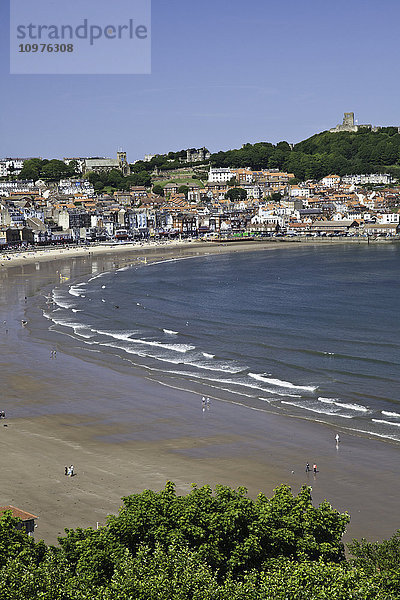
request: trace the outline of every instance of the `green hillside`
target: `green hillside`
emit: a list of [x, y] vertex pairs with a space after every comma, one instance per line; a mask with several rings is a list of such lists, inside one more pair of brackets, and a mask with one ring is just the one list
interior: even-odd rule
[[319, 179], [329, 174], [334, 173], [341, 175], [350, 174], [384, 172], [390, 172], [398, 178], [400, 174], [400, 135], [395, 127], [385, 127], [378, 132], [361, 131], [354, 133], [347, 132], [335, 133], [323, 132], [315, 135], [295, 145], [293, 150], [287, 142], [280, 142], [275, 145], [265, 142], [260, 142], [253, 145], [247, 144], [240, 149], [212, 154], [211, 159], [212, 165], [218, 167], [244, 167], [248, 166], [254, 169], [278, 168], [285, 171], [294, 173], [295, 177], [302, 180], [311, 178]]
[[[242, 148], [218, 152], [211, 155], [210, 164], [214, 167], [249, 167], [254, 170], [269, 169], [277, 169], [291, 173], [299, 180], [318, 179], [333, 173], [340, 175], [351, 174], [388, 172], [400, 179], [400, 135], [396, 127], [385, 127], [376, 132], [366, 131], [333, 133], [325, 132], [314, 135], [292, 147], [285, 140], [275, 144], [267, 142], [243, 145]], [[185, 150], [156, 156], [150, 162], [138, 161], [131, 165], [131, 175], [125, 177], [117, 170], [107, 173], [90, 173], [88, 177], [98, 193], [108, 187], [112, 189], [128, 189], [133, 185], [141, 185], [150, 186], [152, 182], [163, 185], [168, 181], [179, 181], [173, 175], [179, 176], [183, 168], [185, 174], [180, 176], [179, 183], [189, 183], [194, 176], [201, 180], [207, 177], [208, 164], [203, 162], [187, 164], [180, 161], [187, 155]], [[74, 165], [65, 165], [61, 160], [50, 160], [32, 159], [26, 161], [19, 177], [23, 179], [42, 179], [56, 181], [63, 177], [75, 176]]]

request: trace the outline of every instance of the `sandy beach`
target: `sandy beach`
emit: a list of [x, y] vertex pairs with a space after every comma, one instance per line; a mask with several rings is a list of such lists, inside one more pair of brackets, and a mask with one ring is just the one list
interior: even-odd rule
[[[167, 480], [175, 481], [178, 492], [186, 493], [193, 482], [200, 484], [245, 485], [253, 497], [262, 492], [269, 496], [277, 485], [287, 482], [296, 493], [303, 484], [312, 485], [315, 504], [327, 498], [336, 509], [350, 512], [351, 520], [346, 539], [363, 536], [373, 540], [389, 537], [400, 525], [398, 502], [400, 491], [399, 445], [344, 433], [337, 449], [334, 438], [336, 431], [324, 424], [280, 416], [231, 403], [213, 400], [209, 411], [203, 412], [200, 395], [153, 382], [111, 361], [107, 364], [89, 349], [74, 349], [72, 339], [68, 346], [62, 336], [52, 337], [44, 330], [40, 307], [50, 286], [65, 276], [71, 281], [86, 274], [121, 267], [142, 259], [150, 260], [176, 256], [262, 249], [281, 251], [291, 242], [265, 244], [243, 243], [225, 245], [193, 243], [179, 243], [155, 246], [95, 247], [15, 256], [8, 260], [1, 256], [0, 281], [1, 410], [5, 410], [8, 419], [0, 422], [0, 439], [3, 461], [0, 497], [1, 505], [11, 504], [39, 516], [35, 537], [54, 544], [65, 528], [94, 527], [104, 523], [107, 515], [118, 511], [122, 496], [141, 491], [146, 488], [161, 489]], [[317, 462], [319, 471], [316, 476], [305, 473], [305, 462]], [[74, 464], [76, 477], [64, 477], [64, 466]]]

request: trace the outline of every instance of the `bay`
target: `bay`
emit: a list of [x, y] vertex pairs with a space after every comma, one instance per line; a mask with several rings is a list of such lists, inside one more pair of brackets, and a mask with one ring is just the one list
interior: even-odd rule
[[53, 305], [42, 307], [52, 329], [75, 337], [77, 343], [97, 349], [105, 362], [112, 352], [116, 360], [129, 360], [133, 368], [141, 370], [145, 376], [173, 387], [196, 391], [202, 397], [240, 403], [249, 407], [329, 423], [339, 428], [363, 433], [392, 441], [400, 441], [400, 364], [399, 317], [400, 249], [398, 245], [344, 246], [315, 246], [159, 260], [90, 276], [77, 282], [58, 285], [52, 292]]

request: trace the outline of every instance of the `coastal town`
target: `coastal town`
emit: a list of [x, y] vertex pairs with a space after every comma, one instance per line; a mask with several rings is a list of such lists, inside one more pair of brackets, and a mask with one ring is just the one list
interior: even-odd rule
[[399, 54], [400, 1], [309, 2], [254, 0], [248, 3], [133, 0], [62, 2], [54, 0], [11, 0], [0, 2], [2, 41], [0, 144], [0, 442], [2, 460], [0, 498], [0, 600], [400, 600], [400, 343], [397, 324], [400, 311], [400, 115], [395, 57]]
[[[214, 167], [210, 162], [210, 154], [206, 148], [186, 150], [177, 168], [161, 171], [155, 167], [145, 185], [128, 185], [125, 190], [111, 188], [100, 190], [92, 181], [103, 174], [127, 177], [131, 169], [125, 152], [119, 151], [116, 158], [65, 158], [63, 164], [74, 166], [74, 176], [55, 179], [23, 179], [19, 177], [29, 158], [5, 158], [0, 160], [0, 246], [1, 250], [41, 246], [184, 238], [198, 238], [209, 240], [273, 237], [297, 238], [350, 237], [374, 239], [400, 237], [400, 185], [393, 175], [386, 173], [370, 173], [340, 176], [334, 173], [317, 180], [298, 181], [292, 173], [273, 168], [255, 170], [250, 167]], [[150, 162], [156, 155], [147, 155], [142, 162]]]

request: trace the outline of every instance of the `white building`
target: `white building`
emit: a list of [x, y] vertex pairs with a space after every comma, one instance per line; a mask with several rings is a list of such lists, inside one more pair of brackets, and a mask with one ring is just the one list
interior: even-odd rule
[[70, 227], [70, 219], [68, 211], [64, 210], [63, 210], [58, 213], [56, 220], [57, 224], [62, 227], [63, 231], [68, 230]]
[[4, 158], [0, 160], [0, 177], [6, 177], [10, 175], [18, 175], [21, 171], [23, 167], [24, 162], [32, 159], [28, 158]]
[[321, 183], [324, 187], [333, 188], [339, 187], [341, 179], [340, 176], [336, 175], [328, 175], [321, 180]]
[[304, 187], [293, 185], [294, 186], [290, 186], [290, 195], [291, 197], [304, 198], [309, 198], [310, 196], [310, 190], [308, 187]]
[[208, 179], [208, 183], [226, 183], [231, 180], [234, 176], [234, 174], [230, 168], [210, 168]]
[[27, 193], [31, 192], [35, 189], [35, 185], [33, 180], [18, 180], [16, 181], [4, 181], [0, 182], [0, 195], [4, 196], [8, 196], [11, 192], [20, 193]]
[[66, 195], [82, 194], [88, 197], [94, 197], [94, 188], [92, 184], [88, 180], [82, 179], [61, 179], [58, 185], [58, 189], [59, 193]]
[[253, 216], [251, 220], [251, 224], [257, 225], [264, 224], [271, 224], [278, 225], [283, 228], [285, 221], [285, 209], [277, 210], [273, 209], [269, 207], [259, 207], [257, 214]]
[[9, 211], [7, 207], [2, 205], [0, 205], [0, 226], [7, 226], [7, 227], [11, 225], [11, 219]]
[[381, 224], [399, 224], [400, 222], [400, 214], [398, 213], [382, 213], [377, 216], [378, 223]]
[[342, 182], [346, 184], [354, 185], [377, 184], [381, 184], [385, 185], [389, 184], [394, 183], [394, 178], [389, 174], [365, 174], [347, 175], [342, 178]]
[[258, 200], [262, 198], [262, 189], [257, 185], [250, 185], [252, 186], [247, 186], [245, 187], [247, 194], [247, 198], [250, 198]]

